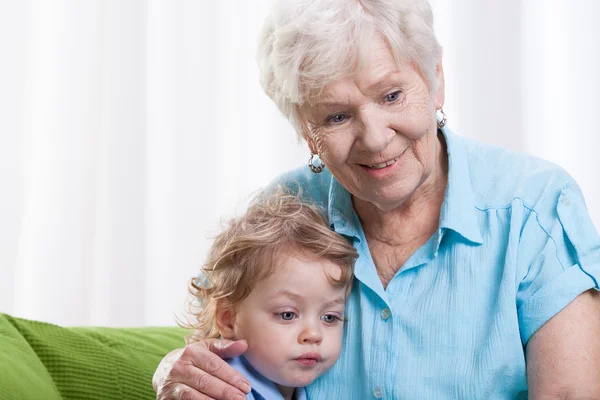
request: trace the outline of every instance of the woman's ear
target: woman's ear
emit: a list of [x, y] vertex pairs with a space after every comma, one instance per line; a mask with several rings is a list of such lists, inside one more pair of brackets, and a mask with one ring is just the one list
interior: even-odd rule
[[232, 305], [228, 304], [217, 304], [216, 321], [216, 325], [219, 332], [222, 338], [227, 339], [235, 340], [235, 331], [234, 327], [235, 323], [235, 311]]
[[319, 154], [317, 143], [316, 144], [315, 138], [310, 129], [306, 124], [302, 124], [302, 135], [307, 143], [311, 154]]
[[305, 139], [307, 143], [311, 154], [317, 154], [318, 156], [318, 149], [315, 142], [313, 138], [307, 135], [305, 135]]
[[442, 62], [442, 57], [440, 57], [438, 61], [436, 69], [437, 89], [434, 95], [435, 105], [437, 111], [442, 108], [444, 104], [445, 100], [445, 84], [443, 67]]
[[318, 154], [318, 147], [315, 141], [315, 139], [306, 117], [301, 113], [299, 113], [300, 117], [300, 123], [301, 135], [308, 145], [311, 154]]

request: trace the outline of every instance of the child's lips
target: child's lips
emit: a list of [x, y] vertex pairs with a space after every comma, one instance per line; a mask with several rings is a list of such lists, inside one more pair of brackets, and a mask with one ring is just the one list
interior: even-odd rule
[[305, 366], [310, 367], [314, 366], [319, 362], [315, 359], [303, 358], [299, 358], [294, 360]]
[[310, 353], [305, 353], [294, 360], [298, 362], [305, 366], [313, 366], [320, 362], [322, 357], [319, 353], [312, 352]]

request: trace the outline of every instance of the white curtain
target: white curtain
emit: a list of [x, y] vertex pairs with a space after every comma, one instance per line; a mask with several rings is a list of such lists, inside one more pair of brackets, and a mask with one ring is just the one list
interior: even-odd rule
[[[308, 150], [296, 141], [293, 131], [260, 89], [254, 55], [257, 36], [270, 1], [222, 0], [86, 0], [0, 0], [0, 308], [0, 312], [67, 325], [145, 326], [174, 324], [174, 316], [183, 314], [188, 279], [197, 273], [221, 220], [241, 211], [247, 196], [280, 173], [307, 162]], [[600, 4], [595, 0], [484, 0], [432, 0], [438, 36], [444, 47], [449, 127], [459, 134], [548, 159], [566, 168], [580, 183], [596, 225], [600, 227], [600, 184], [594, 176], [600, 165], [600, 133], [595, 121], [600, 109]]]

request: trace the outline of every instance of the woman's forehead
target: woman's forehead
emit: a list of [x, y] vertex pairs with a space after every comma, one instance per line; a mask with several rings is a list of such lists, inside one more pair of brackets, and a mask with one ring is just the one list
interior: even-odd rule
[[394, 56], [388, 47], [376, 49], [368, 54], [360, 67], [351, 73], [334, 80], [326, 85], [312, 103], [314, 104], [331, 102], [331, 100], [339, 101], [340, 94], [354, 87], [364, 93], [377, 92], [383, 90], [401, 76], [417, 72], [409, 62], [399, 63]]

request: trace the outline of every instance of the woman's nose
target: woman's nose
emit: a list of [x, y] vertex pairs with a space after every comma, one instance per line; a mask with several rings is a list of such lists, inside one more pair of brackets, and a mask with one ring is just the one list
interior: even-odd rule
[[359, 139], [362, 150], [377, 153], [385, 150], [388, 145], [392, 140], [396, 133], [394, 129], [390, 127], [390, 121], [382, 110], [374, 109], [366, 111], [362, 114], [362, 125], [357, 128], [360, 130], [359, 135]]

